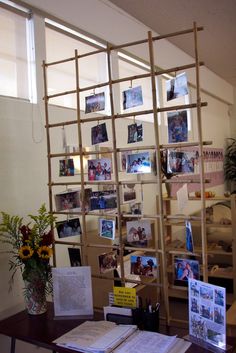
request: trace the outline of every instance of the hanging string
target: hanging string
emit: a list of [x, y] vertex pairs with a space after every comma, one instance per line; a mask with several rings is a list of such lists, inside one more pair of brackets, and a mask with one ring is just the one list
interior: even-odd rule
[[65, 151], [66, 153], [67, 151], [66, 152], [67, 147], [67, 141], [65, 128], [63, 125], [62, 130], [62, 146]]

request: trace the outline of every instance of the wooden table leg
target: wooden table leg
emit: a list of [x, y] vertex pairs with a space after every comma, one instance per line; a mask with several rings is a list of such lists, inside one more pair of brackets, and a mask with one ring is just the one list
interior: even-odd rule
[[10, 353], [15, 353], [15, 346], [16, 340], [13, 336], [11, 339], [11, 348]]

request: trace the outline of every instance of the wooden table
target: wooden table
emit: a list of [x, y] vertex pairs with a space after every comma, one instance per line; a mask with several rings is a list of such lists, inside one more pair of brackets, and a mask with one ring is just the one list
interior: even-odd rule
[[[49, 303], [48, 311], [44, 314], [35, 316], [30, 315], [24, 310], [10, 317], [0, 321], [0, 334], [1, 334], [11, 337], [11, 346], [10, 353], [15, 353], [15, 344], [16, 340], [20, 340], [52, 351], [52, 352], [65, 353], [70, 353], [75, 351], [57, 346], [52, 342], [57, 338], [85, 321], [85, 319], [55, 319], [52, 303]], [[207, 352], [207, 350], [194, 344], [193, 343], [186, 353], [200, 353]], [[103, 315], [100, 313], [95, 313], [94, 320], [103, 319]], [[228, 344], [233, 345], [234, 342], [234, 349], [236, 344], [235, 339], [231, 337], [227, 342]], [[170, 330], [170, 334], [174, 334], [175, 329], [174, 328]], [[229, 353], [236, 352], [232, 349], [226, 352]]]
[[227, 330], [227, 334], [230, 336], [232, 336], [236, 337], [236, 301], [233, 302], [233, 303], [226, 313]]

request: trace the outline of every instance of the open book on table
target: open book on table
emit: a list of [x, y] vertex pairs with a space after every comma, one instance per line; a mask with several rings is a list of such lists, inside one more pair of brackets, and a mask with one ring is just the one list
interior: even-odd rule
[[142, 331], [137, 330], [137, 325], [117, 325], [116, 323], [107, 321], [87, 321], [60, 337], [54, 341], [57, 345], [75, 350], [80, 352], [99, 353], [108, 353], [114, 350], [114, 353], [156, 353], [158, 350], [158, 353], [184, 353], [187, 349], [192, 344], [174, 336], [168, 336], [154, 332]]
[[110, 352], [121, 343], [128, 337], [137, 329], [137, 325], [117, 325], [116, 323], [107, 321], [87, 321], [60, 337], [54, 341], [57, 345], [76, 350], [80, 352], [106, 353]]

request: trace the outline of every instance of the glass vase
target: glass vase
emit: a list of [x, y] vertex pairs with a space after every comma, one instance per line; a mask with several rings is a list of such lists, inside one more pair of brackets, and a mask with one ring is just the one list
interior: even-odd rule
[[24, 292], [25, 302], [26, 308], [29, 314], [34, 315], [39, 315], [44, 313], [47, 311], [46, 292], [46, 281], [41, 278], [34, 278], [34, 280], [32, 281], [24, 281], [25, 285]]

